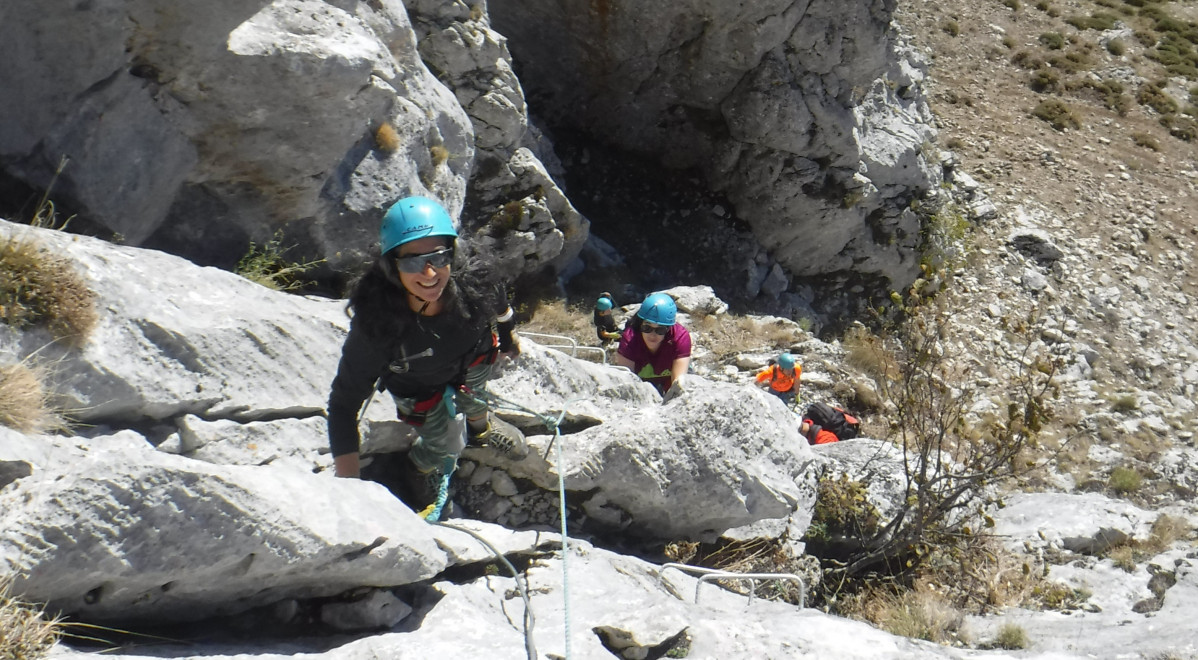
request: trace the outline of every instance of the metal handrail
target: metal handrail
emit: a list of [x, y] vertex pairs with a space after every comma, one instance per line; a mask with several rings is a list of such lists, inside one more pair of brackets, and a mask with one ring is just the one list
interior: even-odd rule
[[755, 595], [756, 580], [787, 580], [797, 582], [800, 591], [798, 607], [805, 608], [805, 584], [800, 576], [790, 573], [738, 573], [678, 563], [664, 563], [658, 574], [659, 583], [664, 580], [664, 573], [667, 568], [674, 568], [680, 571], [703, 574], [699, 577], [695, 592], [695, 603], [699, 605], [700, 595], [700, 589], [703, 583], [713, 580], [727, 579], [732, 580], [750, 580], [749, 604], [751, 605]]
[[569, 348], [571, 357], [577, 357], [578, 351], [599, 351], [603, 365], [607, 363], [607, 353], [606, 349], [600, 347], [584, 346], [580, 346], [574, 338], [567, 336], [533, 332], [518, 331], [518, 335], [536, 338], [539, 337], [564, 342], [559, 344], [541, 344], [548, 348]]
[[701, 576], [696, 586], [695, 603], [699, 605], [700, 588], [704, 582], [717, 579], [750, 580], [749, 606], [751, 605], [755, 594], [756, 580], [787, 580], [796, 582], [799, 587], [799, 608], [805, 607], [805, 585], [801, 577], [794, 574], [780, 573], [752, 573], [748, 574], [732, 573], [721, 574], [715, 573]]

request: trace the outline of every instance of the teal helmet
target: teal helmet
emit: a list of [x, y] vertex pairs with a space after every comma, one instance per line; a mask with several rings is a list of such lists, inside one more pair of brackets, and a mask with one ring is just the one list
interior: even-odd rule
[[599, 297], [596, 302], [595, 308], [600, 311], [605, 311], [613, 309], [613, 301], [609, 297], [603, 296], [605, 297]]
[[384, 254], [406, 243], [426, 237], [442, 236], [454, 239], [458, 236], [451, 218], [445, 208], [434, 200], [418, 196], [403, 198], [394, 203], [384, 215], [380, 229], [380, 251]]
[[647, 296], [642, 303], [637, 313], [638, 317], [645, 321], [664, 326], [671, 326], [675, 324], [677, 309], [675, 301], [667, 294], [658, 291]]
[[784, 353], [778, 356], [777, 361], [778, 366], [784, 369], [791, 370], [795, 368], [795, 359], [791, 353]]

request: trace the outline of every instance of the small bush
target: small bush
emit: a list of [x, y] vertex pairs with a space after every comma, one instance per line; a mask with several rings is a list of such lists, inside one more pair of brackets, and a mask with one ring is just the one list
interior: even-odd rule
[[1110, 550], [1107, 555], [1115, 567], [1127, 573], [1135, 573], [1137, 566], [1136, 558], [1137, 554], [1135, 548], [1130, 545], [1121, 545]]
[[1053, 69], [1045, 67], [1037, 70], [1031, 74], [1030, 78], [1029, 85], [1034, 91], [1041, 93], [1060, 91], [1063, 89], [1059, 74]]
[[877, 589], [863, 595], [860, 603], [851, 614], [856, 618], [862, 618], [895, 635], [939, 643], [951, 643], [965, 621], [962, 612], [934, 591], [926, 588], [899, 592]]
[[1012, 63], [1022, 68], [1034, 70], [1045, 66], [1046, 62], [1043, 58], [1027, 50], [1023, 50], [1016, 53], [1012, 58]]
[[1126, 52], [1126, 46], [1121, 39], [1115, 38], [1108, 41], [1106, 48], [1109, 53], [1117, 57], [1123, 56]]
[[35, 240], [13, 236], [6, 239], [0, 237], [0, 321], [18, 329], [45, 324], [55, 337], [66, 340], [75, 345], [83, 345], [98, 319], [95, 307], [95, 295], [68, 259], [54, 254], [43, 248]]
[[1163, 90], [1164, 85], [1160, 82], [1144, 84], [1137, 93], [1136, 100], [1142, 105], [1150, 107], [1157, 112], [1163, 115], [1175, 113], [1178, 111], [1179, 107], [1175, 100], [1165, 92]]
[[1152, 135], [1144, 132], [1134, 132], [1131, 136], [1133, 141], [1136, 145], [1150, 149], [1153, 151], [1160, 152], [1160, 144]]
[[942, 22], [940, 26], [941, 30], [952, 37], [957, 37], [960, 33], [960, 27], [957, 21], [949, 19]]
[[1187, 142], [1191, 142], [1198, 138], [1198, 123], [1193, 118], [1174, 115], [1165, 115], [1160, 118], [1160, 123], [1169, 130], [1170, 135]]
[[45, 656], [58, 639], [60, 628], [59, 622], [53, 618], [47, 618], [39, 608], [19, 600], [11, 595], [12, 577], [2, 577], [0, 581], [0, 658], [7, 660], [34, 660]]
[[1005, 48], [1009, 50], [1013, 50], [1017, 44], [1017, 42], [1012, 36], [1006, 35], [1002, 38], [1001, 42]]
[[998, 648], [1010, 650], [1026, 649], [1030, 642], [1025, 631], [1021, 626], [1011, 623], [1006, 623], [1000, 628], [994, 641], [993, 645]]
[[1050, 3], [1044, 0], [1041, 0], [1036, 3], [1035, 7], [1041, 11], [1047, 11], [1050, 7]]
[[1124, 414], [1132, 412], [1139, 409], [1138, 398], [1133, 394], [1124, 394], [1114, 398], [1111, 402], [1113, 410], [1118, 413]]
[[1113, 469], [1108, 479], [1108, 487], [1117, 494], [1124, 495], [1133, 493], [1139, 489], [1142, 483], [1141, 475], [1135, 469], [1120, 466]]
[[1007, 7], [1013, 10], [1018, 10], [1021, 8], [1021, 4], [1019, 0], [1002, 0], [1002, 4]]
[[289, 248], [281, 247], [282, 233], [280, 229], [273, 238], [260, 247], [251, 242], [248, 252], [237, 264], [235, 272], [239, 275], [258, 284], [277, 291], [294, 291], [310, 284], [301, 278], [304, 273], [326, 260], [322, 259], [306, 262], [291, 262], [286, 260], [283, 255]]
[[1151, 48], [1157, 44], [1158, 40], [1156, 33], [1149, 30], [1134, 30], [1133, 35], [1143, 46]]
[[1051, 50], [1059, 50], [1063, 48], [1065, 44], [1065, 40], [1064, 36], [1057, 32], [1048, 32], [1040, 34], [1038, 41], [1043, 45]]
[[1070, 128], [1075, 129], [1080, 128], [1080, 121], [1069, 106], [1058, 99], [1048, 99], [1039, 103], [1032, 111], [1032, 115], [1050, 124], [1055, 130], [1062, 131]]
[[377, 129], [374, 136], [377, 149], [388, 154], [396, 152], [400, 146], [400, 138], [398, 133], [394, 127], [389, 123], [384, 122]]

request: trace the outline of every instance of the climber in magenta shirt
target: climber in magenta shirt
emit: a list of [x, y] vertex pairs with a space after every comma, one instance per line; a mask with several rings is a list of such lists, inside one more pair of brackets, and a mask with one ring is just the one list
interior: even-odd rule
[[619, 365], [629, 368], [643, 380], [652, 384], [664, 394], [680, 383], [689, 366], [691, 351], [691, 339], [689, 331], [676, 321], [676, 305], [671, 297], [664, 293], [653, 293], [646, 297], [639, 310], [622, 332], [615, 361]]

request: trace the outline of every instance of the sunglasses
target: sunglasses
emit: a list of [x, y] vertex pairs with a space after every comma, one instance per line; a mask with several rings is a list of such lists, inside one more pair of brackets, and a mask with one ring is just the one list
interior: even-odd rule
[[430, 253], [401, 256], [394, 258], [398, 268], [401, 272], [412, 274], [423, 272], [428, 264], [435, 268], [442, 268], [448, 266], [452, 263], [454, 256], [454, 248], [443, 248]]
[[654, 325], [647, 323], [642, 323], [641, 331], [646, 334], [651, 334], [666, 335], [670, 326]]

